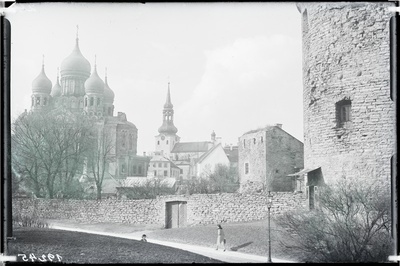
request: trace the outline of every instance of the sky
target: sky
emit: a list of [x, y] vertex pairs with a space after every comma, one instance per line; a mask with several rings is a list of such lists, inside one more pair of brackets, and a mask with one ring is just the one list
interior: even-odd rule
[[46, 75], [55, 85], [57, 74], [57, 69], [74, 48], [78, 25], [79, 44], [81, 52], [93, 68], [96, 55], [98, 75], [104, 80], [106, 66], [109, 87], [115, 92], [114, 115], [124, 111], [128, 120], [138, 127], [138, 154], [153, 151], [155, 147], [155, 138], [162, 123], [162, 112], [166, 97], [169, 81], [174, 112], [174, 122], [182, 142], [209, 141], [213, 130], [225, 145], [237, 145], [238, 138], [248, 131], [279, 123], [286, 132], [303, 142], [303, 107], [301, 17], [294, 3], [277, 2], [208, 3], [16, 3], [5, 13], [11, 24], [11, 119], [15, 118], [31, 106], [32, 81], [40, 74], [43, 54]]

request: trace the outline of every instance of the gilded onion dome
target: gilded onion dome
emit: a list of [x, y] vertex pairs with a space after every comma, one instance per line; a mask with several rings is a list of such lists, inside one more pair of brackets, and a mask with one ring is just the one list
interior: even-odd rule
[[101, 94], [105, 91], [104, 90], [105, 85], [103, 81], [98, 75], [96, 65], [95, 63], [94, 69], [91, 76], [85, 81], [85, 92], [86, 94], [91, 93], [97, 93]]
[[62, 92], [62, 89], [59, 82], [59, 76], [57, 72], [57, 80], [51, 91], [51, 95], [52, 97], [56, 97], [61, 96]]
[[104, 103], [107, 103], [112, 104], [114, 101], [115, 94], [114, 93], [111, 89], [108, 84], [107, 77], [107, 68], [106, 71], [105, 79], [104, 90]]
[[79, 39], [77, 36], [75, 47], [71, 54], [66, 58], [62, 61], [60, 72], [61, 72], [61, 76], [70, 75], [80, 75], [84, 76], [89, 77], [90, 73], [91, 66], [89, 62], [82, 54], [79, 48]]
[[41, 93], [50, 94], [52, 86], [52, 82], [50, 80], [46, 75], [44, 69], [44, 64], [42, 64], [42, 69], [39, 75], [33, 80], [32, 85], [32, 89], [33, 93]]

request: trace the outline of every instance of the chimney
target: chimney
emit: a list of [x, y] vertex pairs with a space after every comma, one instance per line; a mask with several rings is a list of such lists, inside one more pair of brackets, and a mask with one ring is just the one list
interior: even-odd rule
[[281, 128], [282, 128], [282, 124], [276, 123], [275, 126]]

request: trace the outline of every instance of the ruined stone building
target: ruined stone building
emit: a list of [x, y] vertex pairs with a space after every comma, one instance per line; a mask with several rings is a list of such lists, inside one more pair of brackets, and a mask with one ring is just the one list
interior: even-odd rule
[[[93, 118], [101, 129], [108, 132], [110, 141], [113, 148], [111, 156], [115, 158], [115, 162], [111, 162], [107, 167], [108, 178], [123, 179], [129, 176], [146, 176], [149, 161], [148, 157], [137, 155], [137, 146], [138, 130], [135, 125], [127, 120], [125, 113], [119, 112], [114, 116], [114, 91], [109, 87], [106, 73], [104, 81], [98, 76], [96, 61], [92, 70], [89, 62], [82, 54], [79, 48], [79, 40], [77, 35], [75, 46], [71, 54], [62, 61], [60, 69], [61, 76], [57, 78], [54, 86], [52, 88], [52, 83], [45, 73], [43, 64], [41, 72], [38, 76], [32, 83], [32, 102], [31, 111], [35, 112], [41, 110], [48, 111], [63, 107], [72, 113], [83, 113]], [[106, 179], [104, 186], [109, 187]], [[86, 172], [89, 177], [90, 180], [90, 173]], [[106, 194], [111, 192], [105, 191]]]
[[296, 184], [294, 178], [287, 176], [291, 174], [298, 172], [298, 170], [303, 169], [303, 143], [282, 129], [281, 123], [274, 126], [269, 126], [259, 129], [250, 131], [242, 135], [239, 139], [239, 156], [238, 165], [240, 185], [240, 192], [271, 191], [294, 191]]
[[297, 176], [305, 176], [310, 208], [314, 208], [315, 189], [324, 183], [328, 184], [343, 176], [347, 178], [358, 177], [389, 181], [391, 176], [391, 159], [395, 152], [395, 105], [391, 98], [390, 83], [390, 50], [389, 21], [391, 15], [389, 9], [390, 3], [358, 3], [354, 2], [333, 3], [298, 3], [297, 6], [302, 18], [303, 54], [304, 126], [304, 168]]

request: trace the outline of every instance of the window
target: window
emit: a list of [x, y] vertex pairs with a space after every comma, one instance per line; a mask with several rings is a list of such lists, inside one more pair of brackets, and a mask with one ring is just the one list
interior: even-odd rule
[[157, 176], [157, 172], [158, 171], [154, 170], [154, 176]]
[[36, 105], [40, 105], [40, 97], [36, 97]]
[[86, 100], [84, 102], [84, 106], [87, 107], [87, 98], [83, 99]]
[[153, 163], [153, 167], [155, 168], [156, 167], [156, 163]]
[[97, 106], [101, 105], [100, 104], [100, 98], [97, 98]]
[[166, 170], [164, 170], [164, 175], [165, 177], [168, 176], [168, 171]]
[[166, 163], [164, 163], [164, 167], [167, 168], [168, 166], [168, 164]]
[[180, 174], [183, 174], [183, 169], [180, 169]]
[[138, 171], [141, 176], [142, 173], [142, 165], [139, 165], [138, 167]]
[[160, 141], [157, 141], [157, 145], [160, 145]]
[[263, 137], [261, 137], [261, 143], [263, 143]]
[[133, 165], [133, 174], [136, 174], [137, 172], [137, 166], [135, 165]]
[[131, 150], [133, 146], [133, 136], [131, 133], [129, 136], [129, 149]]
[[126, 143], [126, 133], [124, 130], [122, 133], [122, 142], [121, 143], [122, 147], [125, 147]]
[[169, 143], [167, 139], [166, 144], [168, 144]]
[[162, 163], [158, 163], [158, 167], [161, 168], [162, 167]]
[[337, 124], [339, 127], [343, 126], [344, 123], [347, 122], [351, 121], [351, 100], [345, 99], [336, 103], [336, 112]]
[[125, 173], [125, 166], [124, 162], [121, 166], [121, 172], [124, 173]]
[[256, 143], [256, 138], [253, 138], [253, 141], [255, 145]]
[[92, 96], [90, 99], [90, 106], [93, 106], [94, 104], [94, 99]]
[[245, 174], [248, 174], [249, 172], [249, 164], [247, 163], [245, 163]]
[[246, 144], [244, 139], [243, 141], [243, 146], [245, 149], [246, 145], [244, 144]]

